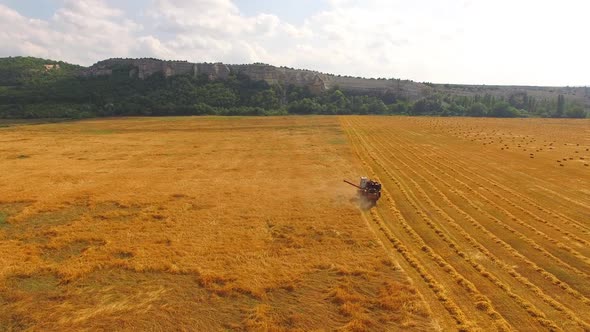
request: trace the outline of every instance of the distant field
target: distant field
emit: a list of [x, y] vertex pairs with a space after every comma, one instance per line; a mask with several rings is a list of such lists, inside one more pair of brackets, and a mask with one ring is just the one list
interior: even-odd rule
[[357, 156], [363, 162], [366, 172], [384, 182], [385, 193], [377, 208], [369, 212], [370, 224], [428, 302], [434, 319], [444, 329], [521, 330], [525, 331], [544, 330], [582, 331], [590, 329], [590, 145], [590, 120], [575, 121], [531, 119], [400, 118], [349, 117], [340, 119]]
[[35, 124], [56, 123], [70, 121], [72, 120], [60, 118], [30, 119], [1, 119], [0, 117], [0, 128], [19, 125], [31, 125]]
[[372, 233], [353, 200], [355, 189], [341, 182], [343, 178], [355, 179], [363, 171], [353, 157], [337, 117], [227, 118], [182, 117], [114, 119], [0, 128], [0, 311], [0, 330], [82, 330], [86, 329], [169, 330], [310, 330], [314, 329], [385, 330], [408, 328], [431, 331], [433, 326], [426, 303]]
[[[0, 330], [184, 330], [344, 330], [359, 331], [548, 330], [581, 331], [590, 329], [590, 120], [373, 117], [283, 117], [255, 118], [193, 117], [108, 119], [0, 128]], [[355, 189], [341, 182], [345, 178], [356, 181], [361, 174], [376, 178], [384, 184], [383, 197], [371, 211], [360, 211], [354, 198]]]

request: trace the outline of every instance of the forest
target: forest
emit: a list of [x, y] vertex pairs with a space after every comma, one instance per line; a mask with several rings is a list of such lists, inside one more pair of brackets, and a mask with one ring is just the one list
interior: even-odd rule
[[[219, 115], [263, 115], [314, 114], [335, 115], [360, 114], [432, 116], [511, 117], [526, 117], [585, 118], [587, 114], [582, 105], [575, 103], [560, 94], [555, 100], [539, 99], [521, 92], [512, 94], [508, 98], [490, 95], [460, 96], [449, 94], [435, 93], [414, 101], [407, 100], [390, 93], [359, 94], [335, 87], [315, 96], [306, 87], [295, 86], [270, 85], [263, 81], [252, 81], [247, 76], [232, 73], [227, 80], [210, 81], [206, 76], [193, 77], [188, 75], [167, 77], [156, 74], [144, 79], [130, 78], [128, 67], [114, 68], [111, 76], [81, 77], [77, 74], [83, 67], [66, 63], [29, 57], [0, 58], [0, 118], [79, 118], [125, 116]], [[47, 63], [55, 66], [47, 69]]]

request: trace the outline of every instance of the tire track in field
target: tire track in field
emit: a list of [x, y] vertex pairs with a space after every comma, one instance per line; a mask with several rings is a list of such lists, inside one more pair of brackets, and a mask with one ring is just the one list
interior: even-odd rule
[[[537, 300], [541, 300], [556, 310], [561, 312], [565, 312], [566, 316], [571, 320], [582, 327], [587, 328], [584, 322], [576, 316], [573, 312], [551, 297], [544, 293], [541, 289], [510, 267], [500, 260], [457, 225], [451, 217], [440, 210], [443, 215], [444, 219], [456, 229], [461, 229], [460, 234], [466, 239], [469, 244], [479, 250], [495, 264], [502, 266], [503, 270], [519, 283], [524, 286], [538, 298]], [[577, 308], [576, 306], [590, 304], [590, 301], [566, 286], [566, 293], [573, 295], [576, 300], [581, 300], [582, 302], [577, 301], [569, 307]], [[476, 221], [455, 205], [436, 187], [431, 188], [460, 214], [467, 215], [472, 221]], [[425, 167], [423, 167], [420, 163], [416, 163], [417, 166], [423, 168], [426, 173], [439, 180], [445, 182], [437, 177]], [[442, 231], [433, 227], [433, 231], [442, 236]], [[561, 288], [552, 283], [553, 290], [561, 290]], [[396, 156], [403, 154], [400, 150], [397, 150]], [[418, 173], [414, 172], [415, 177], [423, 177]], [[393, 147], [389, 140], [386, 140], [389, 146]], [[412, 171], [411, 167], [404, 163], [406, 167]], [[542, 275], [542, 280], [546, 279]], [[525, 259], [527, 263], [531, 262]], [[419, 186], [417, 190], [421, 190]]]
[[[467, 291], [469, 298], [459, 301], [462, 309], [467, 312], [471, 313], [472, 317], [480, 316], [477, 322], [479, 326], [489, 326], [486, 320], [492, 319], [496, 328], [502, 330], [506, 329], [510, 327], [505, 318], [495, 310], [490, 300], [477, 289], [472, 282], [459, 273], [456, 269], [430, 247], [426, 243], [414, 229], [408, 224], [400, 211], [395, 208], [395, 204], [385, 188], [384, 193], [384, 198], [390, 202], [389, 208], [393, 214], [398, 216], [398, 221], [402, 229], [395, 229], [396, 224], [387, 223], [388, 228], [401, 239], [410, 237], [410, 241], [403, 241], [407, 245], [412, 247], [413, 252], [427, 260], [432, 260], [435, 264], [428, 264], [429, 268], [438, 270], [436, 274], [440, 279], [445, 274], [450, 274], [451, 280], [446, 279], [443, 283], [446, 289], [451, 289], [451, 293], [458, 297], [464, 297], [463, 291]], [[559, 328], [552, 322], [544, 318], [542, 313], [529, 306], [528, 310], [535, 313], [537, 317], [529, 319], [528, 323], [520, 322], [532, 328], [533, 326], [540, 327], [537, 324], [559, 330]], [[481, 310], [488, 316], [483, 321], [480, 314]], [[355, 135], [357, 140], [363, 138], [356, 133], [351, 134], [348, 135]], [[366, 142], [361, 142], [360, 146], [367, 148]], [[463, 290], [456, 290], [458, 284]], [[425, 214], [421, 214], [421, 218], [425, 218]], [[361, 153], [359, 157], [364, 159]], [[381, 169], [387, 171], [381, 165]], [[353, 131], [354, 127], [349, 127]], [[359, 144], [354, 141], [353, 144]], [[372, 155], [368, 155], [373, 159]], [[439, 268], [443, 268], [441, 272]]]
[[[581, 266], [586, 266], [590, 264], [590, 260], [576, 250], [554, 239], [518, 218], [496, 203], [485, 197], [469, 186], [469, 185], [455, 177], [448, 176], [451, 180], [456, 182], [467, 189], [467, 191], [487, 202], [487, 204], [496, 208], [496, 210], [502, 211], [510, 220], [515, 221], [523, 227], [526, 228], [542, 238], [543, 241], [547, 241], [556, 245], [558, 249], [562, 250], [572, 255], [577, 259], [585, 263]], [[447, 185], [453, 193], [460, 196], [466, 200], [466, 203], [470, 204], [472, 207], [483, 213], [515, 235], [517, 232], [514, 228], [506, 224], [499, 219], [479, 207], [472, 204], [470, 200], [465, 197], [460, 191], [455, 190], [455, 186]], [[558, 264], [563, 263], [576, 270], [577, 268], [572, 267], [570, 263], [565, 262], [560, 258], [550, 253], [536, 242], [529, 238], [521, 232], [517, 234], [521, 234], [520, 238], [527, 242], [538, 250], [542, 251], [545, 255], [549, 254], [558, 259]], [[590, 278], [588, 274], [580, 270], [580, 275]], [[405, 144], [406, 150], [410, 150], [409, 144]], [[416, 158], [420, 158], [414, 153], [411, 154]], [[431, 164], [430, 165], [434, 168], [439, 169], [439, 168]], [[440, 174], [446, 174], [443, 170]], [[425, 163], [425, 160], [419, 159]]]
[[[482, 266], [466, 256], [464, 253], [459, 250], [457, 244], [444, 235], [440, 229], [437, 229], [433, 222], [428, 219], [422, 212], [421, 216], [425, 221], [433, 230], [437, 234], [442, 238], [444, 242], [454, 249], [455, 253], [466, 261], [481, 274], [506, 293], [514, 301], [519, 304], [521, 308], [533, 318], [536, 318], [543, 326], [547, 327], [556, 328], [555, 324], [544, 316], [543, 311], [536, 308], [528, 301], [511, 291], [510, 287], [504, 284], [497, 278], [492, 275]], [[545, 298], [547, 304], [558, 311], [569, 310], [558, 303], [548, 298]], [[586, 324], [570, 312], [567, 312], [566, 316], [575, 323], [584, 328]], [[392, 176], [379, 161], [375, 159], [381, 168], [385, 170], [392, 179], [399, 186], [399, 190], [406, 193], [403, 185]], [[373, 146], [372, 151], [382, 151], [383, 149], [377, 148]], [[411, 201], [410, 197], [406, 195], [406, 200]], [[543, 294], [537, 287], [536, 292]], [[427, 197], [423, 191], [421, 197]], [[430, 205], [435, 205], [431, 200]], [[435, 248], [441, 249], [440, 245]], [[366, 145], [371, 143], [363, 142]], [[514, 308], [511, 309], [507, 308], [507, 310], [514, 310]], [[418, 208], [415, 204], [413, 208]], [[407, 175], [405, 176], [412, 181]], [[432, 206], [436, 209], [438, 207]], [[414, 237], [418, 236], [417, 233]], [[531, 284], [529, 286], [535, 286]]]

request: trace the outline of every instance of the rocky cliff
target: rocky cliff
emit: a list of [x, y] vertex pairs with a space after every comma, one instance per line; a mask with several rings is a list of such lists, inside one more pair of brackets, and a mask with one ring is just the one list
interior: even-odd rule
[[423, 84], [414, 82], [394, 79], [369, 79], [344, 76], [339, 76], [307, 70], [301, 70], [282, 67], [277, 67], [261, 64], [254, 64], [252, 65], [230, 65], [231, 70], [237, 73], [242, 73], [254, 80], [263, 80], [271, 84], [278, 84], [287, 85], [292, 84], [298, 86], [307, 86], [312, 93], [320, 93], [328, 89], [336, 87], [342, 90], [360, 93], [379, 94], [388, 93], [393, 94], [411, 99], [416, 99], [431, 92], [431, 88]]
[[262, 64], [250, 64], [248, 65], [231, 65], [229, 66], [232, 71], [237, 74], [243, 74], [247, 76], [251, 79], [257, 81], [263, 80], [272, 85], [275, 84], [287, 85], [306, 86], [314, 93], [320, 93], [331, 87], [329, 83], [328, 75], [313, 71], [305, 70], [299, 70], [282, 67], [278, 67]]
[[123, 71], [130, 77], [136, 77], [140, 79], [144, 79], [156, 73], [161, 73], [166, 77], [177, 75], [189, 75], [196, 77], [203, 74], [208, 76], [212, 80], [223, 80], [228, 78], [230, 73], [243, 74], [256, 81], [265, 81], [270, 84], [292, 85], [308, 87], [312, 93], [318, 94], [330, 88], [337, 87], [343, 90], [361, 93], [391, 93], [411, 99], [416, 99], [430, 92], [430, 88], [424, 84], [401, 80], [369, 79], [337, 76], [309, 70], [301, 70], [283, 67], [277, 67], [264, 64], [229, 65], [218, 63], [192, 63], [184, 61], [165, 61], [146, 58], [148, 59], [110, 59], [99, 62], [94, 65], [83, 70], [80, 76], [91, 77], [112, 75], [114, 71]]
[[190, 75], [194, 77], [205, 74], [211, 80], [226, 80], [232, 73], [245, 75], [256, 81], [265, 81], [271, 84], [292, 85], [308, 87], [312, 93], [318, 94], [328, 89], [335, 87], [345, 91], [361, 94], [387, 94], [411, 100], [415, 100], [433, 93], [438, 93], [460, 96], [471, 96], [488, 94], [506, 98], [515, 94], [525, 94], [542, 99], [556, 99], [559, 94], [567, 95], [569, 99], [581, 101], [590, 107], [590, 93], [587, 87], [556, 87], [510, 86], [460, 85], [419, 83], [407, 80], [393, 79], [373, 79], [327, 74], [309, 70], [303, 70], [260, 64], [228, 65], [221, 63], [192, 63], [184, 61], [166, 61], [148, 58], [141, 59], [111, 59], [102, 61], [82, 70], [80, 75], [88, 77], [96, 76], [111, 75], [115, 72], [121, 72], [132, 77], [143, 79], [160, 72], [166, 77], [177, 75]]

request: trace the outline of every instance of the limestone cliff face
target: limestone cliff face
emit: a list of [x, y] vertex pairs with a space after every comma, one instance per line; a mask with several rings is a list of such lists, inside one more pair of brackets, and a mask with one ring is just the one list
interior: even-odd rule
[[353, 91], [363, 93], [387, 93], [413, 100], [420, 98], [431, 93], [431, 88], [426, 85], [406, 80], [390, 79], [370, 79], [329, 75], [329, 84], [332, 86], [336, 86], [340, 89], [346, 91]]
[[230, 67], [236, 74], [241, 73], [256, 81], [265, 81], [271, 85], [276, 84], [286, 85], [307, 86], [314, 93], [320, 93], [325, 90], [330, 88], [328, 81], [327, 75], [313, 71], [303, 70], [298, 70], [261, 64], [252, 64], [250, 65], [231, 65]]
[[192, 63], [184, 61], [165, 61], [154, 59], [109, 59], [97, 63], [81, 72], [82, 76], [88, 77], [112, 75], [114, 71], [123, 72], [134, 78], [144, 79], [159, 72], [166, 77], [177, 75], [190, 75], [194, 77], [205, 74], [211, 80], [226, 80], [231, 73], [245, 75], [255, 81], [265, 81], [270, 84], [291, 85], [308, 87], [312, 93], [318, 94], [333, 87], [337, 87], [343, 90], [361, 93], [392, 93], [410, 99], [416, 99], [429, 93], [430, 88], [423, 84], [409, 81], [369, 79], [337, 76], [309, 70], [301, 70], [282, 67], [278, 67], [262, 64], [228, 65], [220, 63]]
[[[301, 70], [262, 64], [228, 65], [220, 63], [192, 63], [184, 61], [165, 61], [154, 59], [111, 59], [102, 61], [81, 71], [80, 75], [88, 77], [111, 75], [115, 73], [127, 75], [134, 78], [144, 79], [159, 72], [166, 77], [177, 75], [190, 75], [194, 77], [205, 75], [211, 80], [223, 80], [228, 79], [231, 73], [238, 74], [243, 74], [255, 81], [265, 81], [270, 84], [279, 84], [285, 86], [292, 85], [308, 87], [312, 93], [318, 94], [330, 88], [337, 87], [342, 90], [362, 94], [387, 94], [410, 100], [415, 100], [438, 92], [440, 93], [460, 96], [491, 95], [507, 98], [516, 93], [525, 93], [540, 99], [546, 99], [557, 98], [558, 94], [567, 95], [570, 99], [578, 101], [590, 107], [590, 90], [586, 87], [546, 87], [463, 85], [441, 84], [424, 84], [406, 80], [392, 79], [370, 79], [331, 75], [309, 70]], [[46, 67], [46, 70], [54, 70], [58, 68]]]
[[241, 73], [246, 75], [253, 80], [264, 80], [270, 84], [274, 84], [304, 86], [308, 87], [312, 93], [318, 94], [330, 88], [337, 87], [342, 90], [360, 93], [390, 93], [410, 99], [417, 99], [431, 92], [429, 87], [423, 84], [409, 81], [395, 80], [384, 80], [359, 78], [338, 76], [307, 70], [302, 70], [279, 67], [261, 64], [252, 64], [250, 65], [230, 65], [231, 70], [236, 73]]

